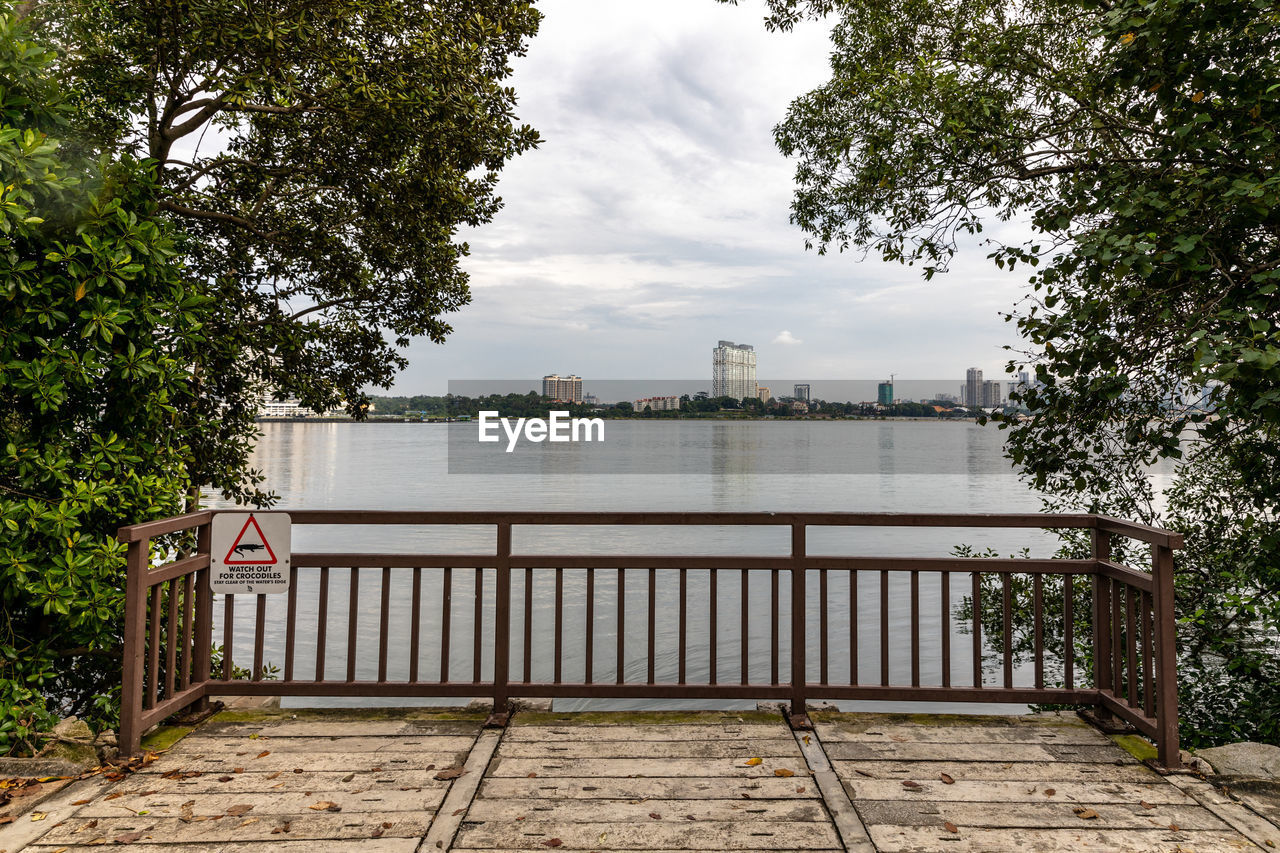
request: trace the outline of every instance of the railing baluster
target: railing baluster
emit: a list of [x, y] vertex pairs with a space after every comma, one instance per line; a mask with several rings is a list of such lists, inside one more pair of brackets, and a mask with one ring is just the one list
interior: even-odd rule
[[806, 714], [807, 658], [806, 623], [807, 604], [806, 599], [806, 526], [802, 523], [792, 524], [791, 561], [791, 711], [793, 716]]
[[175, 693], [175, 686], [177, 682], [177, 653], [180, 642], [180, 628], [178, 620], [180, 599], [179, 590], [179, 578], [174, 578], [169, 583], [168, 596], [168, 613], [165, 631], [166, 655], [165, 690], [166, 699], [172, 697]]
[[319, 682], [325, 680], [326, 647], [328, 614], [329, 568], [325, 566], [320, 569], [317, 612], [317, 635], [315, 680]]
[[687, 570], [679, 569], [679, 615], [678, 638], [678, 684], [685, 684], [687, 675]]
[[748, 570], [744, 569], [741, 572], [741, 589], [740, 593], [741, 603], [740, 635], [741, 667], [740, 684], [749, 684], [749, 583]]
[[1118, 699], [1122, 697], [1122, 686], [1124, 675], [1124, 661], [1122, 648], [1123, 634], [1122, 592], [1120, 582], [1116, 580], [1109, 580], [1109, 590], [1110, 612], [1112, 617], [1111, 634], [1112, 646], [1111, 650], [1112, 668], [1112, 693]]
[[1150, 594], [1143, 592], [1140, 599], [1140, 612], [1142, 632], [1143, 680], [1143, 705], [1144, 715], [1150, 718], [1154, 715], [1153, 678], [1154, 651], [1152, 647], [1152, 610]]
[[348, 616], [348, 632], [346, 654], [346, 682], [354, 682], [356, 674], [356, 663], [358, 647], [359, 580], [360, 567], [351, 567], [349, 571]]
[[297, 609], [297, 593], [298, 571], [296, 567], [291, 565], [289, 571], [289, 589], [287, 594], [286, 623], [285, 661], [283, 678], [286, 682], [294, 680], [294, 674]]
[[383, 566], [381, 582], [380, 617], [380, 633], [377, 682], [385, 682], [387, 678], [389, 643], [390, 594], [391, 580], [391, 569]]
[[829, 642], [828, 603], [828, 571], [819, 569], [819, 602], [820, 618], [819, 622], [820, 642], [819, 682], [826, 686], [829, 682], [828, 674]]
[[1126, 697], [1130, 708], [1138, 708], [1140, 701], [1139, 687], [1137, 679], [1136, 642], [1137, 625], [1136, 612], [1137, 603], [1136, 596], [1137, 590], [1131, 586], [1125, 585], [1125, 629], [1127, 674]]
[[526, 567], [524, 572], [523, 631], [523, 682], [532, 683], [532, 629], [534, 581], [532, 568]]
[[1034, 655], [1034, 686], [1038, 689], [1044, 689], [1044, 658], [1043, 635], [1043, 583], [1041, 574], [1034, 574], [1033, 579], [1033, 633]]
[[919, 571], [912, 571], [910, 575], [911, 619], [911, 682], [913, 687], [920, 687], [920, 613], [919, 590]]
[[256, 681], [262, 681], [265, 662], [264, 658], [266, 611], [266, 596], [259, 593], [256, 597], [253, 669], [251, 680]]
[[595, 578], [595, 568], [588, 568], [586, 580], [586, 607], [585, 620], [586, 624], [585, 639], [585, 683], [593, 683], [594, 630]]
[[483, 633], [483, 602], [484, 568], [476, 568], [474, 584], [473, 633], [473, 656], [472, 679], [473, 683], [478, 683], [482, 681]]
[[562, 683], [563, 649], [563, 569], [558, 567], [555, 571], [555, 598], [554, 621], [554, 670], [553, 677], [554, 683]]
[[[212, 568], [207, 568], [200, 571], [195, 583], [195, 622], [196, 628], [193, 639], [193, 652], [194, 662], [192, 680], [199, 685], [212, 679], [213, 595], [210, 582]], [[208, 555], [211, 549], [211, 524], [207, 522], [198, 528], [197, 539], [197, 553]], [[211, 701], [208, 696], [202, 696], [194, 706], [195, 710], [202, 712], [209, 709]]]
[[442, 598], [440, 660], [440, 673], [439, 682], [448, 683], [450, 679], [450, 650], [451, 628], [452, 598], [452, 567], [444, 567], [442, 574]]
[[163, 621], [162, 606], [162, 584], [157, 584], [150, 587], [149, 594], [150, 601], [149, 612], [150, 620], [147, 677], [146, 708], [154, 707], [157, 702], [161, 674], [160, 667], [161, 630]]
[[889, 646], [889, 627], [890, 623], [889, 604], [889, 578], [887, 570], [880, 570], [880, 644], [881, 666], [881, 685], [887, 687], [890, 683]]
[[709, 684], [717, 684], [717, 642], [718, 628], [717, 624], [718, 602], [718, 569], [709, 569]]
[[859, 590], [859, 574], [856, 569], [849, 571], [849, 603], [850, 618], [849, 641], [849, 685], [857, 685], [859, 677], [859, 639], [858, 635], [859, 621], [859, 608], [858, 604]]
[[617, 572], [617, 623], [616, 646], [616, 684], [622, 684], [625, 680], [625, 569], [619, 568]]
[[941, 664], [941, 686], [946, 687], [951, 687], [951, 624], [950, 591], [951, 572], [942, 572], [939, 577], [940, 585]]
[[123, 755], [133, 755], [138, 751], [143, 730], [142, 718], [143, 712], [146, 615], [146, 574], [149, 564], [149, 539], [129, 542], [126, 560], [126, 612], [124, 629], [125, 641], [122, 674], [121, 722], [119, 734], [119, 744]]
[[183, 581], [183, 616], [182, 647], [179, 689], [183, 691], [190, 687], [193, 670], [193, 649], [195, 581], [198, 574], [194, 572], [186, 575]]
[[972, 650], [973, 687], [980, 688], [984, 687], [982, 645], [982, 614], [981, 577], [979, 571], [971, 572], [972, 578], [972, 626], [971, 630]]
[[412, 578], [410, 638], [408, 682], [414, 683], [418, 682], [419, 670], [421, 630], [421, 605], [422, 567], [412, 567]]
[[[1110, 581], [1095, 568], [1092, 578], [1093, 606], [1092, 626], [1093, 630], [1093, 680], [1096, 690], [1106, 690], [1111, 683], [1110, 638]], [[1095, 561], [1111, 560], [1111, 538], [1108, 532], [1095, 528], [1092, 532], [1092, 550]], [[1100, 705], [1096, 710], [1098, 717], [1103, 720], [1110, 719], [1110, 712]]]
[[1009, 573], [1001, 573], [1002, 589], [1002, 619], [1004, 688], [1011, 688], [1013, 684], [1012, 636], [1013, 632], [1011, 598], [1011, 577]]
[[647, 634], [647, 684], [655, 684], [656, 628], [656, 571], [653, 567], [648, 569], [648, 611]]
[[234, 615], [234, 594], [224, 594], [223, 657], [223, 680], [232, 680], [234, 676], [233, 661]]
[[770, 672], [770, 684], [775, 685], [779, 684], [780, 625], [780, 604], [779, 569], [770, 569], [770, 591], [771, 613], [770, 619], [771, 637]]
[[[508, 521], [497, 524], [496, 535], [494, 569], [495, 573], [495, 599], [493, 632], [494, 654], [492, 689], [493, 700], [492, 713], [496, 719], [507, 720], [510, 712], [509, 682], [510, 678], [511, 616], [511, 574], [512, 526]], [[477, 637], [481, 636], [480, 619], [477, 619]], [[477, 646], [476, 659], [480, 662], [481, 654]], [[483, 598], [477, 595], [478, 602]], [[530, 590], [526, 587], [526, 596]]]
[[1074, 689], [1074, 576], [1066, 573], [1063, 577], [1064, 585], [1064, 599], [1063, 603], [1064, 619], [1064, 638], [1063, 649], [1064, 671], [1064, 682], [1066, 689]]

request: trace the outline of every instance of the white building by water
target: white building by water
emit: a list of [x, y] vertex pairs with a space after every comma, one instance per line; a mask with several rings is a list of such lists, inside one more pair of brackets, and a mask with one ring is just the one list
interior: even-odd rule
[[713, 351], [712, 397], [727, 396], [736, 399], [759, 396], [756, 371], [757, 361], [753, 346], [721, 340]]

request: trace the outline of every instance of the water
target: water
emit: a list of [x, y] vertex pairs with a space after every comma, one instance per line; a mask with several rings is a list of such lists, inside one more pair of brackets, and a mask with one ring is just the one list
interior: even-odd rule
[[[565, 446], [540, 445], [519, 458], [495, 457], [490, 473], [450, 474], [449, 449], [475, 432], [473, 424], [266, 423], [254, 459], [284, 509], [794, 511], [1025, 513], [1040, 510], [1039, 498], [1021, 483], [1002, 455], [1000, 431], [966, 422], [891, 421], [671, 422], [608, 422], [608, 441], [653, 460], [647, 474], [562, 473], [530, 454], [567, 451]], [[790, 549], [788, 528], [516, 528], [513, 553], [783, 555]], [[995, 549], [1004, 557], [1028, 548], [1032, 556], [1051, 556], [1058, 540], [1041, 531], [979, 529], [810, 528], [809, 554], [946, 556], [957, 543]], [[294, 527], [293, 550], [401, 553], [493, 553], [493, 528]], [[363, 569], [358, 586], [357, 679], [376, 678], [381, 570]], [[565, 570], [564, 679], [577, 680], [584, 674], [585, 570]], [[455, 680], [470, 673], [474, 570], [454, 569], [450, 671]], [[647, 571], [626, 573], [627, 679], [645, 679]], [[720, 577], [717, 669], [722, 681], [738, 680], [739, 575]], [[879, 683], [879, 580], [865, 575], [859, 585], [859, 670], [862, 683]], [[618, 573], [601, 569], [596, 575], [596, 679], [612, 681]], [[533, 679], [551, 680], [553, 570], [533, 572]], [[922, 684], [940, 684], [941, 658], [940, 577], [921, 575]], [[334, 568], [330, 582], [326, 678], [345, 677], [349, 572]], [[753, 681], [767, 681], [769, 672], [768, 572], [751, 573], [747, 594], [756, 618], [749, 627], [749, 671]], [[656, 680], [676, 680], [676, 574], [659, 572]], [[708, 572], [689, 573], [689, 681], [707, 675]], [[408, 670], [409, 570], [392, 570], [389, 679], [405, 678]], [[890, 587], [892, 683], [910, 683], [908, 575], [894, 575]], [[316, 572], [300, 572], [296, 673], [305, 679], [315, 672]], [[848, 678], [849, 592], [846, 573], [831, 576], [831, 679]], [[439, 573], [424, 572], [421, 679], [437, 677], [441, 595]], [[615, 700], [557, 700], [556, 708], [751, 707], [751, 702]], [[267, 606], [266, 659], [282, 664], [285, 596], [271, 596]], [[952, 619], [953, 684], [968, 685], [972, 668], [969, 638]], [[252, 658], [252, 607], [238, 601], [235, 660], [244, 665]], [[1022, 706], [915, 703], [912, 709], [1016, 713]], [[817, 612], [807, 625], [811, 680], [817, 680]], [[517, 616], [512, 651], [512, 677], [521, 675], [523, 626]], [[663, 453], [692, 453], [694, 473], [678, 473]], [[956, 574], [950, 597], [953, 613], [962, 603], [969, 576]], [[292, 705], [374, 704], [371, 700], [291, 699]], [[485, 623], [491, 625], [494, 581], [490, 571], [484, 582]], [[524, 571], [513, 579], [514, 611], [523, 607]], [[841, 707], [881, 710], [901, 706], [861, 701]], [[450, 704], [457, 700], [396, 700], [382, 704]], [[995, 684], [999, 660], [987, 658], [987, 684]], [[780, 659], [785, 680], [790, 653], [784, 635]], [[1018, 669], [1015, 685], [1030, 684], [1030, 672]], [[787, 453], [786, 473], [777, 473], [779, 453]], [[486, 653], [481, 672], [493, 666]]]

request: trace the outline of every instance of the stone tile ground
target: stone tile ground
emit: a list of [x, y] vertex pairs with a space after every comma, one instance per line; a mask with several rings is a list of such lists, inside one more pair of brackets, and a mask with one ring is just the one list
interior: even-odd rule
[[74, 783], [40, 804], [40, 819], [25, 813], [0, 830], [2, 852], [71, 853], [124, 844], [163, 853], [432, 853], [436, 851], [765, 851], [1223, 851], [1280, 849], [1280, 830], [1265, 818], [1192, 775], [1161, 776], [1074, 716], [944, 717], [818, 713], [813, 733], [793, 733], [779, 715], [763, 713], [635, 714], [519, 713], [506, 731], [483, 730], [481, 714], [400, 710], [371, 712], [226, 712], [184, 739], [143, 771], [114, 782], [99, 778]]

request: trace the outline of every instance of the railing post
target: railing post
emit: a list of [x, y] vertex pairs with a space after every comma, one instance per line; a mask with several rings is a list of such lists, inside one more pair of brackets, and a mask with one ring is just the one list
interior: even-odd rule
[[[1099, 692], [1111, 685], [1112, 676], [1111, 657], [1111, 612], [1110, 581], [1102, 575], [1095, 564], [1092, 583], [1093, 612], [1092, 616], [1093, 640], [1093, 663], [1094, 685]], [[1111, 536], [1109, 532], [1095, 528], [1091, 530], [1093, 558], [1098, 561], [1111, 560]], [[1097, 719], [1104, 722], [1111, 721], [1112, 715], [1100, 703], [1096, 710]]]
[[493, 707], [485, 726], [504, 727], [509, 719], [509, 697], [508, 693], [511, 607], [511, 526], [510, 522], [499, 522], [497, 526], [495, 612], [494, 640]]
[[1178, 716], [1175, 599], [1173, 551], [1166, 545], [1152, 545], [1153, 587], [1153, 607], [1155, 612], [1157, 705], [1156, 710], [1158, 759], [1160, 764], [1169, 769], [1181, 767]]
[[126, 594], [120, 727], [118, 745], [122, 757], [131, 757], [139, 751], [142, 734], [145, 646], [147, 611], [147, 595], [146, 576], [149, 554], [149, 540], [145, 538], [128, 543], [126, 570]]
[[806, 713], [806, 588], [805, 568], [806, 546], [806, 526], [802, 523], [792, 524], [791, 559], [791, 683], [790, 721], [793, 728], [810, 728]]
[[[211, 678], [213, 623], [213, 594], [211, 588], [212, 561], [210, 567], [200, 571], [195, 583], [195, 629], [193, 633], [194, 654], [193, 659], [193, 683], [204, 686]], [[197, 529], [197, 554], [210, 554], [211, 550], [211, 519]], [[210, 699], [203, 695], [194, 705], [194, 711], [201, 713], [209, 709]]]

